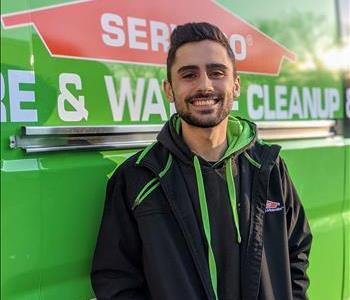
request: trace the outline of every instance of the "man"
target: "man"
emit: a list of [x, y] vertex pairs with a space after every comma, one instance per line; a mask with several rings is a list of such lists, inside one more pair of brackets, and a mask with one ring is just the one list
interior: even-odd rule
[[92, 284], [98, 299], [202, 300], [207, 299], [234, 300], [266, 299], [271, 300], [305, 299], [308, 282], [306, 272], [311, 241], [311, 236], [304, 212], [284, 164], [279, 155], [280, 146], [263, 144], [257, 140], [255, 124], [229, 115], [233, 102], [240, 92], [240, 80], [236, 72], [234, 55], [224, 34], [216, 27], [207, 23], [189, 23], [176, 28], [172, 34], [167, 63], [167, 81], [163, 84], [169, 102], [174, 102], [177, 112], [164, 126], [155, 143], [133, 156], [120, 166], [108, 183], [106, 203], [93, 263]]

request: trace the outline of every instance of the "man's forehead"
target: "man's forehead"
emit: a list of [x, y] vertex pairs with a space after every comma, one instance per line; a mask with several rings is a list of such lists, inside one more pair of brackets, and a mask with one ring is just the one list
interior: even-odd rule
[[198, 66], [202, 66], [219, 64], [229, 66], [233, 64], [224, 46], [217, 42], [209, 40], [205, 40], [203, 41], [186, 43], [177, 49], [175, 56], [174, 64], [179, 68], [186, 65]]

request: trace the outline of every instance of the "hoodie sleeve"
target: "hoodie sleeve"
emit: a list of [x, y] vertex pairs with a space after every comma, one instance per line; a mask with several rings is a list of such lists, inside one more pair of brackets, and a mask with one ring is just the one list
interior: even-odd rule
[[308, 298], [306, 293], [309, 285], [309, 279], [306, 272], [309, 264], [308, 259], [311, 247], [312, 237], [308, 222], [306, 217], [305, 212], [295, 188], [288, 173], [287, 167], [282, 159], [281, 162], [281, 169], [283, 188], [285, 195], [288, 232], [288, 243], [291, 275], [293, 300], [304, 300]]
[[122, 183], [118, 181], [118, 176], [114, 176], [108, 181], [104, 211], [92, 265], [91, 280], [92, 286], [98, 300], [127, 299], [139, 300], [148, 298], [141, 263], [141, 244], [136, 223], [126, 202]]

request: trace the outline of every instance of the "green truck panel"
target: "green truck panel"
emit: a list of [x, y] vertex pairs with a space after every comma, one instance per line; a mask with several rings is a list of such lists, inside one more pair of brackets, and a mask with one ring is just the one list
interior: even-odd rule
[[[88, 1], [29, 0], [17, 1], [3, 0], [1, 4], [1, 198], [1, 298], [6, 300], [69, 299], [87, 300], [94, 298], [89, 278], [90, 265], [103, 208], [105, 187], [108, 177], [124, 160], [139, 150], [138, 146], [114, 149], [73, 150], [60, 134], [53, 142], [47, 140], [48, 135], [36, 136], [35, 142], [44, 144], [47, 149], [61, 142], [71, 150], [63, 151], [28, 153], [23, 149], [34, 140], [26, 137], [23, 128], [33, 126], [37, 128], [68, 126], [90, 127], [95, 126], [156, 125], [163, 124], [175, 110], [168, 103], [162, 90], [162, 80], [167, 76], [164, 64], [131, 61], [139, 55], [130, 55], [130, 62], [126, 58], [110, 59], [107, 55], [95, 60], [87, 55], [92, 48], [99, 50], [93, 43], [70, 45], [65, 39], [78, 28], [66, 28], [66, 36], [50, 35], [49, 21], [40, 23], [46, 12], [51, 14], [56, 9], [82, 7], [81, 12], [89, 5], [96, 5], [95, 11], [105, 11], [115, 21], [130, 4], [143, 15], [135, 16], [142, 25], [132, 33], [128, 22], [118, 28], [135, 35], [135, 48], [147, 42], [137, 31], [151, 33], [153, 26], [172, 26], [162, 19], [173, 17], [165, 13], [157, 19], [145, 3], [122, 1], [122, 8], [110, 6], [109, 0]], [[212, 7], [238, 24], [238, 31], [231, 35], [240, 67], [246, 71], [240, 72], [242, 93], [232, 113], [260, 123], [265, 121], [282, 126], [287, 122], [336, 121], [328, 137], [278, 138], [269, 140], [283, 145], [282, 154], [305, 207], [314, 238], [311, 254], [309, 274], [311, 281], [309, 296], [311, 300], [349, 300], [350, 229], [350, 73], [347, 54], [350, 38], [339, 34], [343, 25], [350, 26], [340, 12], [349, 8], [344, 1], [323, 0], [319, 1], [253, 1], [207, 0], [196, 14], [207, 18], [206, 7]], [[116, 35], [116, 27], [107, 26], [101, 13], [101, 28], [92, 28], [100, 31], [102, 46], [116, 47], [120, 37]], [[283, 54], [275, 71], [259, 68], [261, 61], [272, 62], [282, 50]], [[153, 36], [147, 45], [148, 50], [161, 46], [164, 41]], [[250, 61], [254, 49], [261, 49], [262, 55]], [[61, 15], [63, 27], [71, 21], [68, 15]], [[148, 51], [144, 56], [155, 60], [153, 51]], [[81, 22], [89, 25], [89, 18], [82, 18]], [[162, 9], [162, 1], [153, 1]], [[197, 1], [187, 1], [190, 8]], [[80, 47], [82, 55], [77, 58]]]

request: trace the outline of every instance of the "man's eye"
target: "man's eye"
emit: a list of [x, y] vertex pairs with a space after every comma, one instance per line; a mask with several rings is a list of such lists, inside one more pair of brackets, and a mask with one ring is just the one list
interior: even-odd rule
[[211, 72], [210, 73], [210, 77], [217, 78], [222, 77], [226, 74], [222, 71], [213, 71]]
[[186, 79], [190, 79], [195, 78], [196, 74], [194, 73], [186, 73], [182, 75], [182, 78]]

